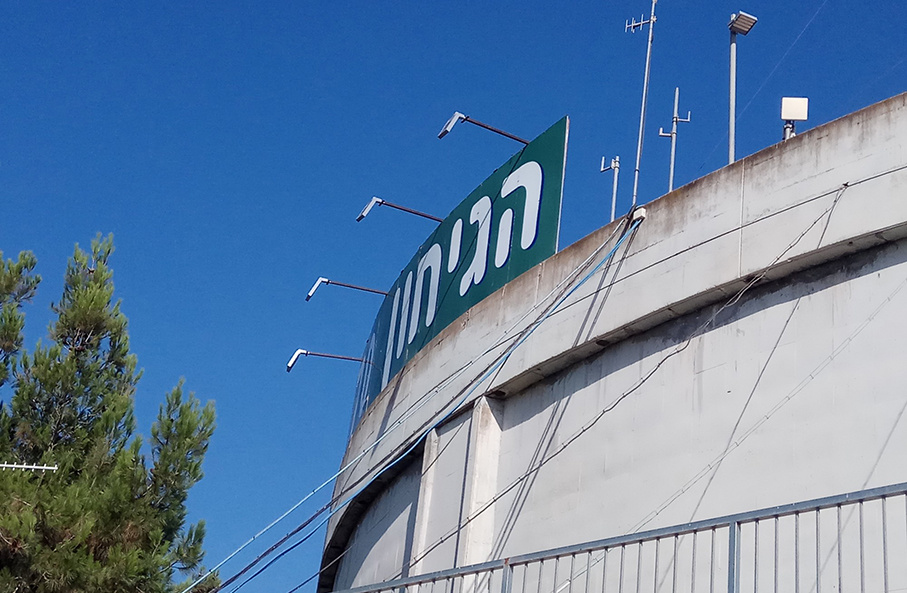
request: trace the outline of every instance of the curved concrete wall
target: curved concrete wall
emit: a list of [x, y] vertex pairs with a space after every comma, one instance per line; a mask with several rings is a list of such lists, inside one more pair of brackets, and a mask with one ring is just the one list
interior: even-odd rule
[[580, 288], [480, 385], [475, 381], [555, 297], [548, 294], [602, 245], [614, 245], [615, 222], [562, 251], [477, 305], [433, 340], [383, 391], [352, 435], [344, 463], [368, 451], [336, 484], [335, 494], [355, 491], [460, 399], [466, 401], [406, 459], [368, 488], [330, 522], [319, 590], [342, 588], [727, 513], [907, 480], [902, 452], [907, 446], [904, 382], [907, 377], [897, 340], [907, 332], [907, 180], [907, 95], [900, 95], [767, 149], [647, 204], [648, 217], [605, 269]]

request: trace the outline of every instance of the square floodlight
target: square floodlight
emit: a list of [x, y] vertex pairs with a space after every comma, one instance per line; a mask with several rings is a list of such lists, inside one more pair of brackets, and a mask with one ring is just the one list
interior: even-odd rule
[[732, 32], [746, 35], [751, 30], [758, 20], [755, 16], [741, 11], [735, 14], [732, 14], [728, 27]]
[[781, 119], [785, 121], [804, 121], [808, 119], [808, 103], [809, 99], [804, 97], [783, 97], [781, 104]]

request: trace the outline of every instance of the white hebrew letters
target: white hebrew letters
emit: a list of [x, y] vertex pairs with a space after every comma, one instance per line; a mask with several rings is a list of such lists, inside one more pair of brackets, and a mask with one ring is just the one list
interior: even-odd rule
[[476, 248], [473, 260], [461, 279], [459, 290], [459, 295], [464, 296], [473, 284], [479, 284], [484, 277], [487, 265], [487, 259], [491, 227], [491, 216], [492, 202], [488, 196], [484, 196], [473, 205], [470, 215], [470, 223], [479, 225], [476, 241]]
[[396, 352], [396, 357], [400, 357], [403, 349], [406, 337], [406, 326], [410, 307], [412, 283], [413, 277], [412, 270], [407, 275], [404, 288], [401, 313], [400, 318], [400, 326]]
[[395, 292], [388, 331], [388, 337], [387, 346], [385, 352], [385, 356], [381, 387], [383, 389], [387, 384], [389, 377], [392, 359], [393, 343], [395, 335], [395, 329], [397, 321], [397, 315], [400, 296], [400, 290], [398, 287]]
[[498, 268], [502, 267], [507, 261], [510, 251], [510, 247], [513, 219], [513, 210], [509, 208], [502, 213], [498, 229], [498, 239], [496, 243], [494, 264]]
[[[526, 193], [520, 240], [520, 245], [523, 250], [528, 249], [534, 242], [537, 235], [543, 177], [541, 166], [535, 161], [530, 161], [521, 166], [503, 181], [501, 193], [502, 200], [504, 200], [520, 187], [524, 188]], [[502, 222], [499, 229], [495, 254], [495, 265], [500, 268], [506, 261], [509, 255], [512, 238], [511, 230], [512, 225], [513, 209], [509, 206], [502, 216]]]
[[426, 308], [425, 327], [431, 326], [436, 312], [442, 260], [442, 250], [439, 244], [435, 243], [421, 259], [418, 266], [414, 294], [414, 299], [409, 328], [408, 343], [412, 343], [420, 326], [420, 317], [426, 271], [431, 270], [428, 299]]
[[459, 258], [461, 246], [463, 222], [462, 219], [457, 219], [452, 229], [451, 234], [450, 248], [449, 252], [447, 269], [448, 273], [453, 273], [459, 262]]

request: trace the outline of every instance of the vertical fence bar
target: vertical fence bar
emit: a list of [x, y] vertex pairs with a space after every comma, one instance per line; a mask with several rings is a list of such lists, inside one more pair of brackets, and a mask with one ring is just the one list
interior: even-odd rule
[[888, 558], [887, 518], [887, 500], [884, 496], [881, 500], [882, 510], [882, 527], [883, 569], [884, 589], [885, 593], [889, 593], [889, 581]]
[[732, 521], [729, 525], [728, 548], [728, 584], [727, 589], [728, 593], [737, 593], [739, 590], [739, 576], [737, 566], [739, 559], [739, 534], [740, 528], [739, 523]]
[[587, 559], [585, 572], [586, 574], [584, 589], [584, 593], [589, 593], [590, 586], [591, 574], [592, 558], [593, 552], [590, 550], [587, 554]]
[[620, 550], [619, 578], [618, 587], [618, 593], [622, 593], [623, 589], [624, 562], [625, 554], [625, 546], [626, 545], [622, 544]]
[[677, 589], [677, 574], [679, 562], [678, 558], [679, 540], [679, 536], [675, 535], [674, 538], [673, 561], [672, 589], [672, 593], [676, 593]]
[[861, 593], [865, 593], [865, 570], [864, 525], [864, 520], [863, 501], [858, 502], [859, 518], [859, 541], [860, 563], [860, 589]]
[[653, 593], [657, 593], [658, 585], [659, 559], [659, 555], [660, 541], [658, 537], [654, 541], [655, 546], [654, 571]]
[[779, 587], [779, 522], [780, 520], [778, 516], [774, 516], [774, 554], [773, 565], [774, 569], [773, 588], [773, 593], [778, 593]]
[[607, 564], [608, 548], [604, 548], [602, 556], [602, 580], [601, 593], [606, 593]]
[[794, 555], [795, 559], [795, 593], [799, 593], [800, 587], [800, 571], [799, 552], [800, 548], [799, 543], [799, 531], [800, 533], [799, 525], [800, 513], [795, 513], [795, 551]]
[[842, 507], [839, 503], [837, 507], [836, 519], [837, 517], [837, 553], [838, 575], [838, 591], [839, 593], [843, 591], [843, 570], [842, 547], [842, 520], [841, 516], [842, 512]]
[[575, 553], [571, 554], [570, 561], [568, 579], [568, 593], [573, 593], [573, 586], [575, 566]]
[[753, 589], [754, 593], [758, 593], [758, 571], [759, 563], [758, 565], [759, 551], [759, 521], [758, 519], [754, 521], [754, 560], [753, 583]]
[[695, 593], [696, 570], [697, 548], [697, 532], [692, 532], [692, 544], [691, 577], [691, 593]]
[[820, 511], [818, 508], [815, 512], [815, 517], [816, 525], [815, 529], [816, 545], [816, 593], [821, 593], [821, 564], [820, 533]]
[[539, 570], [537, 586], [537, 593], [541, 593], [542, 582], [542, 578], [543, 570], [544, 560], [540, 560], [539, 562], [538, 560], [539, 566]]
[[558, 570], [560, 563], [561, 557], [559, 556], [555, 558], [554, 565], [554, 569], [552, 583], [552, 593], [557, 593], [557, 584]]
[[711, 531], [711, 543], [710, 566], [710, 570], [709, 593], [714, 593], [715, 560], [716, 546], [717, 529], [713, 527]]
[[[513, 577], [513, 566], [510, 564], [508, 559], [505, 559], [502, 571], [501, 593], [511, 593]], [[489, 588], [491, 585], [491, 573], [489, 573]]]
[[528, 571], [529, 567], [528, 564], [523, 564], [522, 567], [523, 568], [522, 573], [521, 590], [520, 588], [521, 593], [525, 593], [526, 589], [526, 583], [528, 579]]
[[641, 593], [641, 578], [643, 543], [639, 542], [637, 545], [638, 552], [637, 557], [636, 590], [636, 593]]

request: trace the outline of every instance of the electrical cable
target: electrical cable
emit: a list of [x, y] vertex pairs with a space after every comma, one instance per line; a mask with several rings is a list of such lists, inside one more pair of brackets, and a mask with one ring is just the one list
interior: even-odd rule
[[[434, 424], [432, 428], [439, 425], [450, 416], [475, 389], [496, 370], [502, 366], [517, 348], [573, 294], [602, 268], [605, 264], [609, 263], [620, 246], [627, 238], [633, 235], [642, 221], [638, 220], [633, 222], [621, 238], [608, 254], [585, 276], [576, 284], [556, 301], [556, 302], [542, 317], [532, 324], [516, 343], [512, 345], [504, 355], [475, 383], [473, 387], [444, 418]], [[349, 498], [336, 508], [317, 526], [302, 539], [283, 552], [266, 565], [257, 573], [242, 583], [243, 585], [266, 569], [284, 555], [308, 539], [334, 514], [356, 497], [362, 489]], [[497, 496], [461, 525], [458, 529], [464, 526], [499, 498], [520, 482], [518, 480]], [[311, 576], [298, 586], [294, 591], [325, 570], [321, 569], [316, 575]], [[398, 458], [392, 463], [396, 463], [414, 449], [417, 442], [403, 455]], [[431, 428], [420, 436], [419, 442], [425, 438], [431, 431]], [[421, 557], [411, 561], [410, 566], [422, 558]], [[446, 535], [444, 539], [451, 537], [456, 531]], [[238, 588], [230, 592], [235, 593]], [[547, 459], [541, 463], [547, 463]], [[388, 469], [384, 468], [381, 473]]]
[[[717, 315], [727, 307], [732, 305], [737, 302], [742, 295], [746, 291], [754, 284], [763, 278], [768, 269], [765, 269], [762, 274], [754, 278], [733, 298], [718, 310], [700, 329], [700, 331], [706, 327], [712, 322]], [[790, 245], [782, 253], [775, 261], [770, 264], [769, 268], [775, 265], [793, 246], [797, 244], [801, 238], [813, 228], [830, 209], [834, 207], [834, 203], [811, 225]], [[855, 185], [899, 171], [906, 167], [897, 167], [891, 170], [887, 171], [850, 183], [849, 186]], [[836, 192], [843, 192], [848, 186], [848, 184], [844, 184], [841, 188], [827, 192], [825, 192], [807, 200], [807, 203]], [[538, 307], [546, 299], [543, 299], [533, 306], [530, 312]], [[686, 345], [676, 352], [668, 355], [670, 357], [685, 349]], [[655, 370], [663, 364], [667, 359], [663, 360], [657, 365]], [[595, 251], [599, 252], [608, 241], [606, 239], [606, 242]], [[576, 268], [579, 269], [589, 261], [589, 257], [585, 262]], [[548, 298], [555, 291], [551, 291], [545, 298]], [[835, 204], [840, 197], [840, 193], [835, 199]], [[528, 312], [521, 317], [521, 320], [527, 316]], [[570, 273], [574, 274], [576, 270]], [[495, 347], [493, 346], [489, 351]], [[611, 234], [612, 238], [614, 233]], [[691, 336], [690, 339], [695, 336]]]
[[[824, 217], [832, 212], [841, 196], [850, 185], [842, 184], [832, 204], [827, 208], [790, 243], [772, 262], [722, 305], [719, 307], [678, 346], [664, 357], [632, 387], [623, 393], [614, 401], [602, 409], [589, 421], [563, 442], [550, 454], [528, 469], [469, 516], [410, 561], [406, 566], [411, 567], [423, 559], [432, 551], [456, 534], [518, 485], [558, 455], [589, 430], [603, 417], [633, 393], [638, 390], [671, 358], [685, 350], [694, 338], [706, 330], [724, 310], [738, 302], [752, 287], [766, 276], [770, 270], [814, 228]], [[882, 305], [889, 303], [893, 297], [907, 282], [906, 280]], [[743, 438], [754, 432], [758, 425], [746, 433]], [[844, 343], [849, 343], [852, 336]], [[881, 307], [871, 317], [875, 316]], [[865, 328], [865, 323], [859, 329]], [[790, 395], [785, 401], [789, 401]]]
[[[526, 472], [450, 532], [407, 565], [412, 566], [439, 545], [454, 535], [523, 480], [536, 471], [592, 427], [597, 421], [633, 392], [637, 390], [669, 359], [687, 348], [692, 339], [710, 326], [721, 312], [737, 303], [750, 288], [763, 279], [780, 261], [791, 250], [827, 215], [833, 211], [842, 195], [849, 187], [899, 171], [906, 167], [902, 166], [850, 183], [844, 183], [838, 189], [827, 192], [808, 200], [808, 202], [836, 193], [833, 203], [827, 208], [765, 268], [719, 308], [685, 340], [683, 345], [676, 348], [656, 364], [637, 384], [600, 412], [594, 418], [571, 437], [548, 457]], [[790, 394], [780, 402], [763, 418], [746, 432], [734, 444], [734, 449], [765, 422], [782, 406], [798, 393], [848, 345], [877, 315], [907, 283], [907, 279], [897, 287], [856, 331], [852, 334]], [[656, 515], [687, 489], [691, 484], [686, 486], [654, 513]], [[291, 591], [295, 591], [322, 573], [326, 566]], [[716, 459], [702, 471], [705, 472], [721, 459]], [[644, 521], [635, 531], [649, 521]], [[828, 225], [827, 220], [823, 235]]]
[[602, 261], [598, 264], [584, 277], [554, 303], [545, 314], [525, 331], [490, 368], [485, 371], [478, 380], [472, 382], [471, 386], [448, 412], [432, 424], [430, 428], [422, 432], [406, 451], [384, 467], [363, 486], [341, 503], [335, 506], [327, 516], [301, 539], [279, 554], [230, 592], [234, 593], [243, 586], [291, 551], [309, 539], [315, 533], [335, 514], [353, 500], [377, 478], [401, 461], [419, 445], [435, 427], [441, 424], [457, 411], [460, 407], [478, 388], [495, 371], [505, 363], [516, 349], [574, 293], [578, 289], [594, 275], [605, 264], [611, 260], [623, 242], [629, 237], [633, 235], [640, 224], [641, 220], [634, 221]]
[[[578, 266], [563, 279], [544, 297], [535, 304], [506, 330], [498, 341], [493, 344], [484, 352], [444, 379], [435, 387], [419, 399], [402, 415], [377, 439], [333, 475], [290, 508], [182, 591], [181, 593], [188, 593], [193, 588], [254, 542], [259, 537], [279, 523], [313, 496], [359, 461], [370, 451], [376, 447], [394, 430], [402, 425], [434, 396], [451, 382], [460, 376], [479, 359], [504, 344], [507, 334], [512, 331], [530, 314], [587, 266], [605, 247], [621, 229], [620, 225], [615, 225], [614, 229], [605, 241], [598, 247]], [[342, 492], [300, 525], [259, 556], [238, 575], [242, 574], [288, 539], [297, 533], [338, 500], [346, 492]], [[232, 582], [232, 577], [218, 588], [221, 589]], [[372, 471], [367, 470], [365, 476]]]

